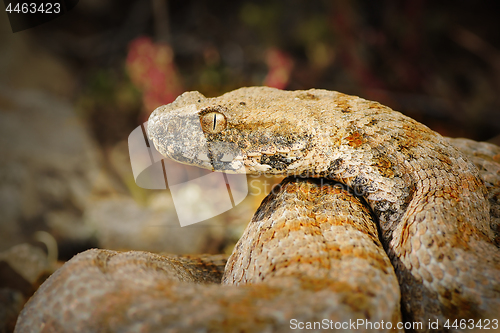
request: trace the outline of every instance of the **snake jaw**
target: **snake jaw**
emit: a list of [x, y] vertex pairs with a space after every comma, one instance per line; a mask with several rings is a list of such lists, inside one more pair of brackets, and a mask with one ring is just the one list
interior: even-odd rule
[[[306, 133], [304, 129], [296, 126], [291, 131], [283, 131], [283, 123], [275, 120], [265, 125], [255, 119], [249, 126], [243, 126], [238, 120], [232, 121], [232, 113], [236, 112], [234, 107], [222, 105], [222, 103], [209, 103], [204, 98], [193, 104], [193, 98], [199, 95], [183, 94], [173, 103], [156, 109], [152, 114], [148, 122], [148, 135], [153, 142], [157, 150], [164, 156], [172, 160], [185, 164], [212, 170], [233, 173], [259, 174], [263, 173], [276, 174], [295, 174], [301, 171], [299, 167], [303, 164], [302, 159], [306, 157], [310, 147], [311, 136]], [[254, 127], [265, 128], [265, 133], [255, 133]], [[192, 104], [182, 106], [182, 100], [186, 100]], [[239, 103], [240, 109], [246, 105]], [[178, 104], [175, 109], [172, 104]]]
[[[245, 165], [243, 159], [244, 154], [236, 143], [212, 140], [210, 136], [217, 135], [222, 122], [225, 128], [225, 116], [217, 111], [210, 108], [203, 108], [201, 113], [197, 104], [190, 104], [166, 112], [165, 107], [161, 107], [154, 111], [148, 122], [148, 135], [158, 152], [164, 156], [180, 163], [195, 166], [214, 171], [221, 171], [231, 173], [246, 173]], [[203, 129], [208, 126], [212, 129], [208, 135]], [[208, 123], [207, 117], [220, 123]]]

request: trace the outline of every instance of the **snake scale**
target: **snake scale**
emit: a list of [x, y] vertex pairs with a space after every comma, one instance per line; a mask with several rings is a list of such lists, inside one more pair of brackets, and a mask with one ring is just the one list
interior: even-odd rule
[[[73, 258], [43, 284], [20, 315], [15, 331], [26, 332], [42, 327], [48, 332], [88, 331], [151, 332], [173, 331], [288, 332], [294, 323], [320, 322], [326, 325], [361, 320], [379, 323], [379, 327], [341, 327], [345, 331], [402, 331], [401, 321], [423, 323], [421, 327], [406, 327], [407, 331], [446, 331], [445, 320], [464, 319], [500, 319], [500, 251], [497, 246], [500, 211], [500, 148], [490, 144], [444, 138], [418, 122], [375, 102], [326, 90], [286, 91], [263, 87], [240, 88], [216, 98], [207, 98], [197, 92], [184, 93], [173, 102], [154, 111], [148, 123], [148, 135], [162, 155], [179, 162], [224, 172], [281, 174], [289, 176], [262, 203], [227, 262], [224, 273], [222, 257], [188, 257], [162, 256], [139, 252], [120, 253], [106, 250], [90, 250]], [[224, 286], [213, 285], [221, 279]], [[429, 326], [437, 320], [439, 327]]]

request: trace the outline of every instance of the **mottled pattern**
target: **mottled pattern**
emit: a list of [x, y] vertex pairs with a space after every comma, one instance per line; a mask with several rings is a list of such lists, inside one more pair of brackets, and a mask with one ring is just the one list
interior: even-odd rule
[[[426, 331], [429, 320], [463, 319], [500, 318], [500, 251], [494, 242], [498, 241], [500, 150], [497, 146], [465, 140], [444, 138], [417, 122], [380, 104], [330, 91], [316, 90], [288, 92], [259, 87], [239, 89], [217, 98], [208, 99], [197, 92], [185, 93], [172, 104], [158, 108], [150, 117], [148, 132], [156, 147], [165, 156], [183, 163], [230, 172], [292, 174], [340, 181], [365, 198], [354, 197], [346, 187], [321, 180], [288, 178], [264, 200], [229, 259], [222, 278], [220, 257], [186, 258], [134, 252], [120, 253], [103, 250], [91, 250], [76, 256], [46, 281], [20, 314], [16, 332], [86, 332], [105, 331], [128, 332], [198, 331], [289, 332], [291, 317], [300, 321], [365, 319], [394, 323], [400, 320], [399, 303], [406, 322], [423, 322], [422, 331]], [[212, 283], [223, 279], [223, 286]]]
[[[372, 221], [371, 213], [361, 200], [348, 192], [342, 184], [333, 185], [321, 180], [287, 178], [267, 196], [249, 224], [229, 259], [224, 273], [223, 284], [240, 285], [263, 282], [275, 286], [286, 287], [290, 290], [297, 289], [316, 289], [327, 288], [334, 292], [328, 297], [339, 302], [329, 310], [334, 312], [343, 320], [365, 317], [375, 322], [401, 320], [399, 312], [399, 290], [394, 270], [380, 243], [376, 226]], [[347, 305], [359, 308], [357, 314], [350, 311], [340, 311]]]
[[494, 239], [497, 246], [500, 247], [500, 147], [490, 143], [484, 142], [477, 142], [472, 140], [460, 138], [446, 138], [450, 143], [464, 153], [470, 161], [474, 163], [479, 170], [480, 177], [483, 180], [488, 191], [488, 200], [490, 204], [490, 226], [495, 235]]
[[[206, 98], [197, 92], [185, 93], [172, 104], [158, 108], [149, 118], [148, 133], [156, 147], [162, 154], [177, 161], [202, 167], [239, 173], [299, 174], [314, 177], [324, 177], [347, 184], [363, 195], [378, 219], [381, 231], [381, 239], [399, 278], [405, 315], [409, 320], [420, 321], [466, 318], [500, 317], [500, 252], [494, 244], [494, 233], [490, 226], [490, 206], [488, 192], [476, 166], [444, 138], [420, 123], [378, 103], [326, 90], [284, 91], [264, 87], [240, 88], [216, 98]], [[198, 119], [208, 112], [217, 112], [223, 115], [225, 123], [221, 131], [208, 131]], [[257, 236], [247, 235], [245, 242], [250, 242]], [[292, 201], [290, 209], [295, 207]]]
[[[103, 250], [91, 250], [80, 254], [68, 262], [45, 282], [25, 307], [18, 320], [15, 332], [290, 332], [291, 318], [301, 322], [344, 323], [345, 331], [359, 332], [374, 331], [397, 331], [396, 326], [401, 320], [399, 290], [396, 275], [380, 243], [375, 225], [371, 222], [370, 213], [360, 200], [334, 184], [322, 184], [318, 181], [286, 179], [282, 185], [266, 198], [250, 223], [246, 233], [256, 235], [255, 241], [247, 249], [242, 241], [229, 260], [224, 277], [224, 285], [215, 285], [221, 278], [220, 266], [224, 259], [219, 256], [187, 257], [157, 255], [145, 252], [119, 252]], [[350, 327], [350, 323], [359, 319], [372, 322], [391, 324], [392, 329], [369, 330], [367, 326]], [[286, 202], [298, 202], [298, 210], [285, 210]], [[226, 284], [248, 284], [236, 286]]]

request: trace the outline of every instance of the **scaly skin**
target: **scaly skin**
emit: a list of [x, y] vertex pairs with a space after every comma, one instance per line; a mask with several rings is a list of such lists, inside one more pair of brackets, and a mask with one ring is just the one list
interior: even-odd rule
[[[314, 180], [292, 179], [288, 178], [264, 200], [245, 233], [256, 236], [251, 243], [240, 241], [235, 252], [229, 260], [224, 277], [225, 285], [215, 285], [222, 279], [220, 270], [222, 259], [218, 256], [189, 257], [165, 256], [135, 251], [122, 253], [106, 250], [90, 250], [75, 256], [45, 282], [25, 306], [17, 322], [16, 332], [52, 332], [56, 333], [91, 332], [290, 332], [295, 326], [320, 323], [316, 330], [341, 328], [345, 332], [401, 332], [400, 294], [396, 276], [379, 240], [376, 226], [372, 222], [368, 208], [356, 197], [335, 185]], [[297, 209], [289, 211], [285, 205], [290, 201], [300, 203]]]
[[459, 138], [445, 138], [448, 142], [465, 154], [469, 160], [475, 164], [479, 171], [480, 176], [485, 184], [488, 191], [487, 197], [490, 204], [490, 226], [494, 233], [495, 237], [495, 244], [500, 248], [500, 147], [496, 145], [486, 142], [477, 142], [469, 139]]
[[[183, 332], [202, 331], [288, 332], [291, 317], [302, 321], [319, 321], [326, 319], [341, 322], [358, 319], [396, 324], [400, 319], [399, 298], [400, 289], [407, 321], [422, 321], [422, 331], [429, 330], [427, 319], [461, 318], [466, 319], [499, 318], [498, 250], [490, 240], [489, 221], [497, 237], [500, 214], [500, 147], [468, 140], [443, 138], [416, 122], [376, 103], [328, 91], [283, 92], [267, 88], [246, 88], [215, 99], [206, 99], [198, 93], [184, 94], [172, 104], [161, 108], [152, 115], [149, 132], [161, 152], [185, 163], [235, 172], [253, 172], [292, 173], [341, 179], [363, 194], [381, 223], [382, 241], [392, 260], [392, 266], [382, 250], [374, 220], [364, 203], [344, 189], [320, 181], [287, 179], [264, 200], [227, 263], [222, 286], [213, 285], [221, 279], [223, 258], [163, 256], [142, 252], [121, 253], [104, 250], [90, 250], [75, 257], [48, 279], [26, 305], [17, 321], [16, 332], [176, 331]], [[399, 279], [397, 287], [393, 266]]]
[[[500, 318], [500, 252], [493, 242], [486, 189], [476, 167], [442, 137], [425, 126], [376, 102], [325, 90], [285, 91], [262, 87], [239, 89], [216, 98], [206, 98], [197, 92], [185, 93], [171, 104], [159, 108], [152, 113], [148, 125], [148, 134], [161, 154], [179, 162], [222, 171], [241, 173], [293, 174], [327, 178], [347, 184], [363, 195], [378, 219], [382, 235], [382, 241], [397, 273], [402, 292], [403, 307], [408, 320], [425, 322], [439, 320], [442, 325], [447, 319]], [[215, 124], [209, 121], [217, 114]], [[290, 209], [294, 209], [294, 202], [289, 202]]]

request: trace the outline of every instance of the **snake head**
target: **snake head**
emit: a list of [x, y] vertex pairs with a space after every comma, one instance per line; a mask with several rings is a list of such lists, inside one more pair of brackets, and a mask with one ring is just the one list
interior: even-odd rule
[[213, 134], [224, 130], [227, 124], [225, 117], [220, 111], [221, 107], [217, 108], [202, 107], [207, 98], [197, 92], [189, 92], [181, 95], [171, 104], [159, 107], [152, 113], [148, 121], [148, 136], [153, 142], [157, 150], [164, 156], [170, 159], [181, 163], [208, 169], [233, 173], [245, 173], [244, 164], [241, 157], [242, 153], [237, 144], [228, 142], [217, 142], [207, 140], [207, 133]]
[[262, 99], [271, 88], [258, 87], [237, 90], [216, 98], [207, 98], [198, 92], [187, 92], [178, 97], [173, 103], [157, 108], [151, 115], [148, 122], [148, 136], [162, 155], [177, 162], [213, 170], [231, 173], [266, 173], [281, 174], [290, 172], [306, 154], [311, 141], [309, 133], [298, 121], [293, 121], [282, 112], [275, 112], [282, 109], [282, 105], [272, 106], [275, 101]]

